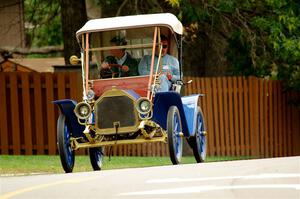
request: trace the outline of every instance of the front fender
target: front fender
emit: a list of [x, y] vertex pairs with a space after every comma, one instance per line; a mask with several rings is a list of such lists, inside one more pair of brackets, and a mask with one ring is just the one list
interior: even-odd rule
[[180, 115], [182, 127], [182, 129], [184, 136], [189, 136], [189, 131], [187, 122], [182, 102], [181, 97], [177, 92], [159, 92], [155, 94], [154, 105], [153, 112], [153, 116], [152, 120], [160, 125], [163, 129], [167, 129], [167, 117], [168, 111], [171, 106], [175, 106], [178, 108]]
[[198, 94], [195, 95], [185, 96], [181, 98], [182, 100], [183, 107], [186, 118], [188, 128], [189, 136], [194, 136], [194, 135], [196, 131], [196, 127], [198, 108], [198, 100], [200, 95]]
[[83, 133], [85, 126], [78, 123], [78, 120], [74, 112], [75, 107], [77, 104], [77, 102], [69, 99], [66, 99], [62, 100], [57, 100], [52, 102], [57, 105], [59, 105], [58, 106], [60, 110], [61, 114], [65, 115], [67, 123], [69, 124], [71, 129], [72, 135], [74, 137], [85, 137]]

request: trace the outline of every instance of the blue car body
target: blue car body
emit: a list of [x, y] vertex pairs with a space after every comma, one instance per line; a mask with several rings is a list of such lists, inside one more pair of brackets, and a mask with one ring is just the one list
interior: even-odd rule
[[81, 137], [85, 137], [83, 133], [85, 126], [78, 123], [78, 120], [74, 112], [75, 107], [77, 104], [77, 102], [73, 100], [68, 99], [65, 99], [61, 100], [57, 100], [52, 102], [58, 106], [62, 114], [65, 115], [67, 122], [70, 126], [72, 134], [72, 136], [76, 138]]
[[[160, 125], [163, 129], [167, 129], [167, 117], [168, 111], [171, 106], [176, 106], [180, 113], [181, 122], [182, 126], [182, 130], [185, 137], [195, 136], [196, 120], [198, 101], [199, 95], [193, 95], [181, 97], [178, 92], [160, 92], [155, 95], [153, 110], [153, 115], [152, 120]], [[83, 133], [82, 133], [85, 127], [84, 125], [79, 124], [76, 115], [74, 114], [74, 110], [77, 103], [76, 101], [68, 99], [60, 100], [52, 102], [58, 105], [61, 113], [65, 115], [72, 129], [72, 135], [75, 137], [84, 137]], [[136, 99], [138, 99], [140, 96], [132, 90], [126, 90], [126, 92]]]

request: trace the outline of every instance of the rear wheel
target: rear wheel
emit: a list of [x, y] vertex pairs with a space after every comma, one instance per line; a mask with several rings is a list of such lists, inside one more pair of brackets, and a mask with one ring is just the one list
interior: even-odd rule
[[59, 115], [57, 126], [57, 137], [58, 149], [60, 157], [61, 163], [65, 172], [67, 173], [71, 173], [73, 169], [75, 160], [75, 155], [74, 151], [71, 147], [70, 138], [71, 134], [71, 130], [67, 123], [65, 115], [61, 114]]
[[206, 131], [204, 122], [204, 118], [201, 110], [199, 106], [198, 109], [196, 121], [196, 130], [195, 135], [189, 138], [188, 141], [193, 150], [193, 153], [195, 158], [198, 164], [199, 163], [204, 162], [206, 158]]
[[92, 166], [94, 170], [94, 171], [101, 170], [101, 169], [103, 162], [104, 151], [102, 147], [98, 147], [94, 148], [89, 148], [89, 152], [90, 160]]
[[183, 139], [181, 135], [182, 131], [181, 121], [179, 112], [176, 106], [171, 106], [168, 111], [167, 120], [167, 126], [168, 142], [170, 157], [171, 160], [174, 165], [179, 164], [181, 160], [182, 156], [182, 152], [183, 148], [182, 149], [183, 143]]

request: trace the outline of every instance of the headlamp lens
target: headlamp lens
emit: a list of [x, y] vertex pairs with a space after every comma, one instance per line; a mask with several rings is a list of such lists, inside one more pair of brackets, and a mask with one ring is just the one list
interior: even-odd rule
[[77, 104], [74, 110], [74, 111], [76, 115], [79, 119], [86, 119], [90, 116], [91, 112], [92, 112], [91, 107], [88, 103], [84, 102], [81, 102]]
[[89, 112], [89, 108], [85, 105], [82, 105], [79, 109], [79, 111], [80, 115], [84, 117], [85, 116], [87, 116]]
[[150, 109], [150, 102], [146, 100], [145, 100], [141, 102], [140, 105], [140, 109], [144, 112], [148, 112]]
[[95, 95], [95, 92], [92, 90], [88, 90], [87, 95], [88, 100], [90, 100], [90, 101], [94, 99]]
[[152, 107], [151, 101], [148, 100], [150, 99], [145, 98], [141, 98], [137, 101], [136, 105], [137, 111], [141, 114], [147, 114], [151, 111], [151, 107]]

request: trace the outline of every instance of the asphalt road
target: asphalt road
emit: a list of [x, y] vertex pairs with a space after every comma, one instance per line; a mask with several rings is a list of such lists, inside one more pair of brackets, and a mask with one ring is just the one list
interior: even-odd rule
[[279, 158], [208, 163], [155, 167], [132, 169], [109, 170], [105, 171], [64, 174], [40, 175], [12, 177], [0, 177], [0, 199], [17, 198], [90, 198], [99, 198], [108, 199], [115, 198], [119, 199], [166, 198], [223, 198], [249, 198], [253, 199], [262, 198], [281, 198], [285, 199], [290, 198], [300, 199], [300, 157], [290, 157], [286, 158]]

